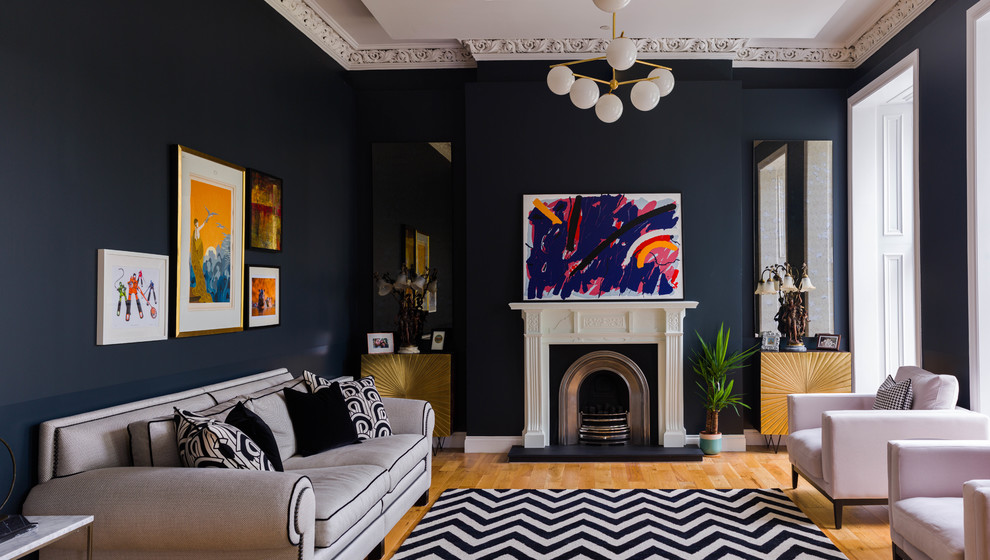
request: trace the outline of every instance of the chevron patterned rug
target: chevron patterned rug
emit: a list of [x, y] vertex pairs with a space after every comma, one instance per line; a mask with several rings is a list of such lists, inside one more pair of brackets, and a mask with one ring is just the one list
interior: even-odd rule
[[444, 492], [394, 555], [393, 559], [595, 559], [612, 560], [643, 559], [775, 559], [846, 558], [782, 491], [774, 489], [690, 490], [625, 489], [621, 490], [521, 490], [453, 489]]

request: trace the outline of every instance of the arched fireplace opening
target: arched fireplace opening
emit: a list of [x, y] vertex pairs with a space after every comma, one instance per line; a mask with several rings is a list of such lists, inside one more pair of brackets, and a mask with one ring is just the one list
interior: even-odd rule
[[558, 442], [562, 445], [573, 445], [581, 443], [650, 445], [650, 388], [643, 370], [633, 360], [618, 352], [604, 350], [591, 352], [577, 359], [566, 371], [560, 385], [558, 401], [559, 405]]

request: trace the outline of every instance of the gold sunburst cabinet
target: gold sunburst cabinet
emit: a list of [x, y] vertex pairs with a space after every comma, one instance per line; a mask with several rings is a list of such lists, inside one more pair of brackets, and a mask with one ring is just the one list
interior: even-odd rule
[[436, 419], [434, 433], [434, 437], [447, 437], [451, 435], [451, 354], [363, 354], [361, 361], [361, 377], [373, 375], [380, 394], [384, 397], [393, 397], [425, 400], [431, 403], [434, 410]]
[[788, 435], [788, 422], [787, 395], [801, 393], [847, 393], [851, 391], [851, 354], [847, 352], [805, 352], [801, 353], [779, 352], [762, 352], [760, 356], [761, 376], [761, 413], [760, 432], [764, 435]]

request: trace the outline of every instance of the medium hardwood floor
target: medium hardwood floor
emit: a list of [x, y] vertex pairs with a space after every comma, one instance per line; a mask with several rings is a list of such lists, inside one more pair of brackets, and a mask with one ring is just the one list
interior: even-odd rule
[[[677, 463], [508, 463], [506, 454], [465, 454], [458, 450], [443, 450], [434, 458], [430, 505], [448, 488], [656, 488], [665, 489], [688, 488], [780, 488], [828, 535], [838, 548], [852, 560], [890, 559], [891, 553], [887, 506], [853, 506], [845, 508], [842, 530], [834, 530], [831, 503], [801, 478], [796, 490], [790, 490], [790, 467], [785, 449], [776, 454], [764, 448], [752, 447], [746, 453], [724, 453], [718, 456], [705, 458], [703, 462]], [[430, 507], [413, 507], [389, 534], [385, 543], [386, 558], [390, 557]]]

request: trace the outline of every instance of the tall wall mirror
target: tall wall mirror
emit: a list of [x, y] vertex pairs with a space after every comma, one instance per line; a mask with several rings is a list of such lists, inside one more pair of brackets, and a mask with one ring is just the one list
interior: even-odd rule
[[[372, 143], [373, 255], [373, 271], [380, 273], [388, 272], [394, 277], [399, 269], [407, 260], [407, 242], [412, 231], [417, 263], [439, 272], [436, 299], [423, 305], [429, 309], [423, 334], [428, 334], [435, 329], [450, 329], [453, 320], [452, 277], [452, 193], [451, 146], [450, 142], [412, 142], [408, 143]], [[373, 328], [378, 332], [395, 331], [398, 305], [391, 297], [381, 297], [375, 294], [373, 305]]]
[[[834, 332], [833, 265], [833, 162], [831, 141], [754, 141], [754, 162], [756, 222], [756, 273], [773, 264], [790, 263], [796, 282], [800, 280], [801, 264], [807, 263], [809, 275], [816, 289], [807, 293], [808, 335]], [[766, 331], [778, 331], [774, 317], [779, 307], [777, 296], [756, 295], [755, 316], [756, 334]]]

